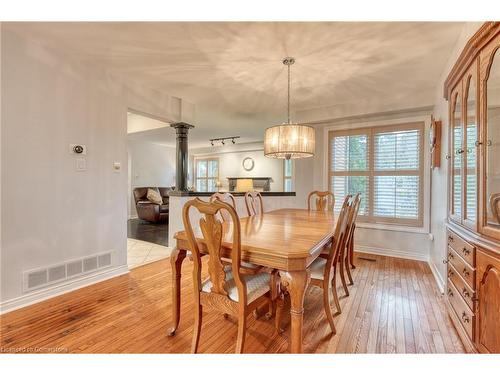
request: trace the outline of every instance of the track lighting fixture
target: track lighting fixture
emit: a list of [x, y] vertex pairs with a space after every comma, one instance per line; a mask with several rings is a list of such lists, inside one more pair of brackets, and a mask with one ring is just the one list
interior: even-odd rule
[[221, 145], [225, 145], [227, 140], [230, 140], [232, 144], [236, 144], [236, 139], [240, 138], [240, 136], [231, 136], [233, 137], [228, 137], [209, 139], [211, 146], [214, 146], [216, 142], [221, 142]]

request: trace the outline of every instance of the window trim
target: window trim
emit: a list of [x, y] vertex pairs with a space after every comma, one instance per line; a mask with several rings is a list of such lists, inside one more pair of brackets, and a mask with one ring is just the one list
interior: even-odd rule
[[291, 174], [290, 176], [286, 176], [285, 171], [286, 170], [285, 167], [286, 159], [283, 160], [282, 168], [283, 192], [286, 192], [286, 181], [289, 180], [291, 181], [291, 188], [290, 192], [293, 192], [294, 190], [294, 164], [293, 159], [290, 159], [291, 165]]
[[371, 120], [367, 117], [363, 118], [341, 120], [334, 122], [325, 122], [323, 129], [323, 190], [330, 189], [330, 140], [329, 133], [334, 130], [337, 134], [342, 131], [358, 131], [361, 133], [366, 132], [367, 128], [384, 127], [388, 128], [391, 126], [414, 123], [420, 123], [423, 130], [422, 134], [420, 151], [422, 156], [420, 160], [423, 165], [420, 170], [422, 178], [420, 178], [420, 206], [421, 218], [420, 223], [407, 225], [400, 222], [386, 222], [377, 219], [377, 222], [365, 221], [360, 220], [359, 226], [364, 228], [416, 233], [431, 233], [430, 229], [431, 225], [430, 216], [430, 201], [431, 183], [430, 158], [428, 154], [429, 146], [427, 142], [431, 120], [430, 112], [422, 113], [413, 115], [410, 114], [406, 117], [387, 116], [386, 120]]
[[[220, 162], [219, 157], [202, 157], [196, 158], [195, 156], [194, 161], [194, 184], [193, 184], [197, 192], [197, 183], [198, 179], [203, 179], [207, 181], [207, 189], [208, 187], [208, 180], [214, 180], [219, 181], [220, 173]], [[207, 176], [205, 177], [198, 177], [197, 172], [197, 163], [202, 161], [206, 161], [207, 163]], [[208, 161], [215, 161], [213, 160], [217, 161], [217, 177], [208, 177]], [[209, 192], [208, 189], [207, 192]]]

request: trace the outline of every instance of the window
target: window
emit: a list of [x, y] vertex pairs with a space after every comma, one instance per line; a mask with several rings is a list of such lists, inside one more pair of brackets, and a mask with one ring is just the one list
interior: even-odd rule
[[219, 162], [217, 158], [212, 158], [208, 159], [196, 159], [195, 164], [195, 181], [196, 191], [201, 192], [213, 192], [217, 191], [217, 185], [219, 177]]
[[283, 191], [286, 192], [292, 192], [293, 190], [292, 175], [293, 177], [293, 161], [290, 159], [286, 160], [286, 158], [283, 163]]
[[361, 193], [362, 197], [359, 213], [359, 220], [376, 223], [389, 223], [418, 226], [422, 226], [423, 222], [423, 123], [413, 123], [393, 126], [387, 126], [341, 131], [329, 131], [329, 182], [330, 190], [334, 193], [336, 201], [335, 210], [339, 211], [343, 199], [346, 194], [352, 194]]

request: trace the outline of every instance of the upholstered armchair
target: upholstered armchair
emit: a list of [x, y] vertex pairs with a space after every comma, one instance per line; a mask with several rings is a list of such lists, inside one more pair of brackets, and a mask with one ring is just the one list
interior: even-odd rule
[[[162, 222], [168, 220], [169, 206], [169, 201], [168, 192], [172, 189], [163, 187], [139, 187], [134, 189], [134, 198], [136, 206], [137, 213], [139, 218], [151, 222]], [[162, 198], [163, 204], [157, 204], [152, 202], [147, 199], [147, 193], [148, 189], [152, 189], [158, 191]]]

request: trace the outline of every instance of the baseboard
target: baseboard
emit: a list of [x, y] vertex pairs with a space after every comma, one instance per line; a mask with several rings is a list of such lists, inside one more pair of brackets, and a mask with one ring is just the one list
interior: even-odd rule
[[432, 272], [441, 294], [444, 294], [445, 290], [445, 283], [441, 275], [437, 269], [436, 265], [430, 259], [428, 263]]
[[137, 219], [138, 217], [138, 215], [136, 214], [134, 215], [129, 215], [128, 218], [129, 220], [133, 219]]
[[0, 315], [8, 312], [22, 308], [54, 297], [75, 290], [115, 277], [125, 274], [129, 272], [127, 264], [116, 267], [107, 269], [97, 273], [86, 275], [76, 279], [73, 279], [61, 284], [55, 285], [20, 296], [0, 303]]
[[428, 255], [422, 254], [415, 254], [414, 252], [410, 252], [402, 250], [390, 249], [382, 248], [378, 248], [370, 246], [355, 245], [356, 247], [355, 252], [367, 253], [370, 254], [386, 256], [399, 258], [413, 260], [429, 262], [429, 258]]

